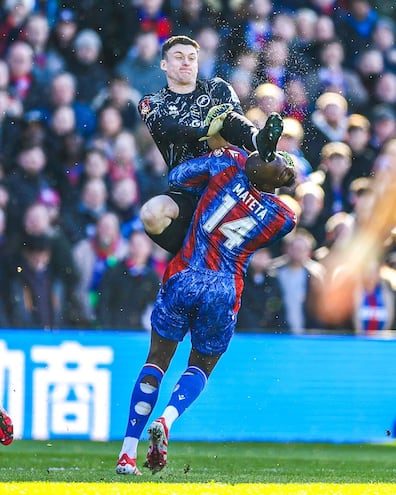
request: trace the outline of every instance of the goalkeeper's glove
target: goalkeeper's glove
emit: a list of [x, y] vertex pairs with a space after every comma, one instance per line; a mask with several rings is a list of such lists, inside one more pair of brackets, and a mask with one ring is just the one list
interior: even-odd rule
[[205, 135], [200, 138], [199, 137], [199, 141], [203, 141], [207, 140], [211, 137], [217, 133], [222, 129], [224, 121], [226, 117], [233, 109], [233, 105], [229, 103], [225, 103], [211, 107], [206, 117], [204, 131], [205, 129]]

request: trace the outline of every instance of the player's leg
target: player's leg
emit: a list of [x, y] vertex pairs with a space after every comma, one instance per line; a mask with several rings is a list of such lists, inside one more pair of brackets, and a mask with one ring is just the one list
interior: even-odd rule
[[174, 422], [201, 394], [211, 373], [228, 346], [234, 332], [236, 321], [236, 311], [239, 306], [240, 293], [242, 284], [234, 284], [234, 280], [220, 275], [215, 272], [205, 275], [191, 270], [187, 274], [190, 286], [194, 288], [194, 320], [191, 326], [191, 334], [192, 348], [188, 362], [188, 367], [180, 377], [165, 409], [161, 416], [149, 426], [150, 444], [147, 456], [146, 465], [154, 472], [160, 471], [167, 464], [167, 453], [169, 433]]
[[137, 451], [138, 443], [142, 433], [147, 424], [150, 415], [158, 399], [160, 385], [163, 377], [168, 368], [177, 346], [177, 342], [170, 341], [163, 338], [153, 331], [151, 337], [151, 341], [149, 353], [146, 362], [142, 368], [136, 381], [131, 395], [128, 422], [126, 431], [116, 468], [117, 474], [126, 474], [139, 475], [141, 474], [136, 465]]
[[223, 127], [220, 133], [223, 138], [230, 143], [247, 149], [250, 151], [258, 151], [263, 162], [269, 162], [273, 160], [275, 156], [276, 147], [283, 130], [283, 121], [281, 116], [275, 112], [270, 114], [263, 128], [258, 131], [252, 122], [245, 117], [235, 112], [230, 112], [224, 120]]
[[167, 464], [167, 457], [169, 433], [174, 421], [183, 414], [188, 407], [198, 398], [205, 387], [209, 376], [221, 356], [207, 356], [203, 355], [196, 350], [192, 350], [190, 356], [188, 367], [180, 377], [174, 388], [173, 392], [167, 405], [164, 410], [163, 414], [151, 424], [148, 430], [150, 442], [145, 464], [153, 473], [161, 471]]
[[157, 244], [172, 254], [176, 254], [181, 247], [188, 229], [195, 209], [196, 203], [195, 197], [174, 191], [170, 191], [166, 193], [152, 198], [143, 205], [140, 212], [140, 216], [145, 228], [146, 232], [152, 239]]
[[13, 439], [13, 425], [12, 421], [10, 417], [5, 410], [0, 407], [0, 443], [3, 445], [8, 445], [12, 443]]

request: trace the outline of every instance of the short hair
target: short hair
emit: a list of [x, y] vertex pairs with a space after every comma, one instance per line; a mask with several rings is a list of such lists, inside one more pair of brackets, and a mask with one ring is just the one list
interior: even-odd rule
[[335, 156], [341, 156], [350, 160], [352, 159], [352, 152], [350, 147], [346, 143], [339, 141], [333, 141], [335, 142], [330, 142], [324, 145], [321, 150], [320, 154], [322, 159], [325, 160], [329, 159]]
[[198, 42], [191, 38], [187, 36], [183, 35], [176, 35], [171, 37], [166, 40], [162, 47], [161, 54], [162, 59], [163, 59], [167, 56], [166, 55], [170, 48], [171, 48], [177, 44], [180, 44], [189, 46], [189, 45], [194, 47], [197, 51], [197, 53], [200, 49], [200, 46]]

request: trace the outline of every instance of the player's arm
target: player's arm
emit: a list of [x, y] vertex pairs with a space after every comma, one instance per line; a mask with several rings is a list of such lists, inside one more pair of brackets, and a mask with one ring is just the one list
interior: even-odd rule
[[211, 154], [183, 162], [170, 171], [168, 178], [170, 188], [182, 190], [195, 194], [201, 194], [203, 190], [206, 186], [209, 180], [210, 174], [210, 166], [212, 158], [211, 159]]

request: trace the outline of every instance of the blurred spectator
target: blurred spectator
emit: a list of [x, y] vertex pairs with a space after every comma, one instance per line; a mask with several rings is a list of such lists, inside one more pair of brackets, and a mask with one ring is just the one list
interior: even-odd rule
[[200, 44], [199, 57], [198, 77], [202, 79], [209, 79], [221, 75], [219, 55], [221, 56], [220, 45], [220, 36], [217, 30], [213, 27], [209, 25], [206, 25], [199, 30], [196, 35], [196, 41]]
[[138, 214], [139, 212], [139, 190], [136, 181], [130, 177], [126, 177], [113, 182], [110, 193], [111, 199], [110, 203], [111, 209], [117, 216], [120, 221], [120, 227], [121, 233], [124, 238], [128, 239], [131, 233], [136, 230], [143, 230], [143, 225]]
[[298, 226], [305, 229], [307, 231], [314, 237], [316, 246], [322, 246], [325, 242], [326, 238], [325, 225], [325, 221], [323, 209], [324, 203], [324, 192], [322, 187], [316, 183], [308, 180], [297, 185], [295, 192], [295, 198], [301, 206], [301, 213]]
[[11, 321], [13, 326], [19, 328], [41, 328], [48, 329], [65, 327], [69, 325], [67, 314], [68, 306], [64, 286], [60, 274], [56, 272], [50, 264], [52, 249], [49, 237], [45, 235], [25, 235], [19, 250], [15, 254], [14, 269], [10, 277], [9, 294], [11, 310]]
[[265, 45], [261, 51], [259, 65], [259, 76], [261, 81], [273, 84], [284, 90], [287, 82], [289, 81], [293, 73], [294, 75], [298, 74], [299, 70], [297, 67], [292, 67], [288, 44], [284, 39], [278, 38], [271, 38]]
[[285, 254], [273, 261], [271, 268], [274, 269], [280, 284], [283, 296], [285, 307], [287, 324], [290, 332], [297, 335], [304, 333], [306, 329], [311, 329], [318, 328], [318, 323], [314, 317], [314, 309], [316, 296], [318, 287], [321, 283], [323, 274], [323, 267], [317, 262], [312, 259], [313, 251], [315, 244], [314, 238], [304, 229], [297, 228], [294, 232], [285, 237], [283, 242], [285, 250]]
[[7, 55], [7, 61], [9, 68], [9, 90], [13, 98], [14, 98], [22, 103], [25, 111], [39, 107], [44, 97], [44, 85], [38, 81], [33, 71], [34, 63], [34, 54], [33, 50], [29, 44], [23, 41], [16, 41], [10, 45]]
[[74, 263], [72, 255], [71, 246], [59, 224], [60, 199], [55, 191], [49, 189], [42, 192], [37, 202], [29, 206], [26, 211], [24, 217], [21, 243], [25, 235], [36, 236], [47, 236], [50, 244], [50, 252], [49, 265], [62, 283], [63, 291], [67, 301], [68, 321], [70, 323], [75, 320], [78, 314], [78, 302], [74, 296], [74, 291], [79, 278], [79, 274]]
[[[331, 40], [336, 38], [336, 32], [334, 18], [329, 14], [323, 14], [318, 17], [316, 25], [315, 39], [317, 44], [320, 45]], [[318, 0], [317, 4], [323, 2], [323, 0]]]
[[246, 51], [240, 53], [236, 60], [236, 67], [232, 69], [228, 76], [229, 81], [233, 87], [239, 98], [241, 105], [246, 113], [254, 102], [252, 87], [256, 87], [258, 78], [258, 54], [253, 51]]
[[[30, 110], [24, 114], [21, 120], [20, 125], [20, 139], [18, 144], [19, 146], [32, 145], [46, 146], [46, 142], [48, 129], [44, 121], [44, 118], [42, 114], [39, 110]], [[16, 128], [19, 126], [15, 126]]]
[[136, 89], [141, 96], [155, 92], [166, 84], [166, 78], [160, 66], [161, 57], [160, 50], [160, 43], [158, 35], [155, 31], [142, 30], [137, 34], [134, 42], [125, 58], [117, 65], [115, 71], [118, 76], [122, 77], [128, 82], [130, 86]]
[[396, 108], [396, 73], [390, 72], [389, 71], [383, 73], [376, 83], [373, 89], [373, 99], [376, 104], [384, 104], [393, 106], [393, 108]]
[[89, 145], [103, 150], [108, 158], [111, 159], [114, 157], [114, 144], [117, 137], [123, 130], [123, 122], [121, 113], [119, 109], [112, 105], [107, 105], [101, 109], [98, 115], [98, 125], [95, 133], [89, 143]]
[[104, 180], [99, 178], [93, 178], [86, 181], [82, 188], [79, 200], [70, 204], [66, 204], [62, 210], [62, 226], [66, 235], [71, 243], [74, 244], [83, 239], [93, 237], [96, 231], [96, 222], [104, 213], [108, 211], [108, 203], [107, 205], [108, 192]]
[[[315, 72], [315, 76], [317, 81], [317, 91], [319, 95], [326, 92], [333, 92], [341, 94], [347, 99], [349, 106], [353, 109], [358, 109], [363, 107], [367, 102], [369, 96], [359, 77], [356, 72], [343, 66], [345, 58], [344, 47], [340, 40], [334, 39], [321, 44], [318, 53], [320, 64], [318, 68]], [[314, 81], [310, 78], [309, 90], [314, 87]]]
[[101, 327], [116, 329], [141, 330], [141, 329], [150, 330], [150, 314], [160, 286], [160, 280], [157, 274], [150, 265], [150, 260], [153, 248], [153, 244], [150, 238], [142, 231], [133, 231], [130, 235], [128, 241], [128, 248], [125, 258], [105, 271], [100, 285], [99, 298], [97, 309], [98, 323]]
[[318, 246], [314, 253], [314, 259], [322, 263], [324, 262], [332, 247], [337, 242], [338, 246], [343, 242], [348, 240], [354, 229], [355, 225], [354, 215], [343, 211], [334, 214], [329, 218], [325, 224], [325, 241], [322, 246]]
[[286, 330], [287, 332], [288, 325], [286, 321], [282, 292], [278, 279], [269, 269], [271, 258], [271, 253], [268, 249], [264, 248], [255, 252], [250, 260], [248, 269], [244, 284], [237, 324], [237, 332], [243, 332], [256, 331], [281, 333]]
[[136, 183], [136, 172], [139, 167], [139, 160], [135, 137], [130, 131], [122, 131], [114, 138], [113, 151], [113, 155], [110, 161], [109, 176], [111, 182], [115, 182], [124, 178], [132, 178]]
[[285, 93], [281, 88], [274, 84], [268, 82], [260, 84], [255, 90], [254, 95], [255, 105], [263, 111], [267, 115], [274, 112], [282, 113], [285, 105]]
[[79, 241], [73, 248], [73, 257], [80, 274], [80, 279], [76, 291], [77, 296], [82, 305], [83, 317], [86, 322], [91, 325], [96, 324], [96, 313], [101, 281], [104, 273], [108, 268], [116, 265], [118, 261], [122, 260], [127, 254], [127, 242], [121, 235], [118, 218], [115, 213], [107, 212], [98, 217], [96, 225], [95, 234], [93, 237], [88, 236]]
[[340, 93], [326, 92], [319, 96], [316, 102], [316, 109], [308, 118], [304, 123], [304, 141], [302, 149], [307, 159], [315, 170], [319, 166], [318, 159], [323, 147], [326, 143], [343, 140], [347, 128], [348, 116], [348, 102]]
[[33, 202], [37, 201], [42, 191], [46, 190], [51, 188], [51, 184], [45, 170], [47, 163], [47, 158], [44, 150], [42, 146], [35, 144], [28, 144], [19, 150], [16, 157], [16, 169], [11, 172], [7, 178], [7, 185], [10, 197], [9, 208], [9, 225], [12, 230], [12, 233], [16, 233], [21, 229], [23, 216], [28, 206]]
[[78, 21], [78, 27], [82, 30], [88, 29], [94, 31], [100, 35], [103, 46], [103, 61], [105, 66], [112, 69], [115, 61], [124, 55], [130, 36], [134, 35], [135, 31], [130, 21], [128, 13], [132, 10], [131, 6], [132, 2], [121, 2], [110, 0], [104, 2], [103, 0], [82, 0], [77, 2], [74, 0], [62, 0], [60, 7], [59, 18], [65, 19], [69, 19], [71, 12], [73, 20], [68, 22], [73, 22]]
[[356, 229], [370, 218], [372, 208], [374, 200], [374, 190], [372, 184], [372, 179], [370, 178], [361, 177], [353, 181], [350, 186], [350, 201], [353, 208], [354, 229]]
[[199, 31], [206, 26], [214, 24], [214, 14], [209, 3], [203, 0], [180, 0], [174, 13], [173, 18], [173, 35], [185, 35], [194, 38], [196, 38]]
[[4, 58], [9, 48], [14, 41], [24, 39], [26, 21], [29, 15], [32, 11], [34, 7], [34, 0], [6, 0], [2, 3], [5, 14], [0, 26], [0, 57]]
[[342, 211], [351, 212], [351, 205], [349, 199], [349, 188], [350, 184], [349, 173], [352, 161], [352, 155], [351, 150], [347, 144], [342, 142], [332, 142], [327, 144], [322, 148], [321, 155], [321, 168], [324, 172], [323, 180], [321, 184], [325, 194], [324, 198], [323, 217], [325, 221], [335, 213]]
[[229, 29], [229, 33], [226, 42], [226, 50], [225, 55], [230, 66], [233, 65], [233, 58], [239, 55], [240, 52], [250, 50], [260, 53], [270, 38], [272, 33], [272, 28], [270, 20], [272, 13], [272, 4], [270, 0], [260, 0], [246, 1], [240, 3], [239, 11], [231, 20], [232, 24]]
[[35, 77], [40, 84], [47, 84], [50, 82], [54, 75], [65, 69], [65, 60], [49, 46], [49, 40], [50, 32], [48, 20], [44, 15], [37, 13], [28, 17], [26, 25], [26, 40], [33, 49], [33, 58], [34, 64], [33, 69], [33, 73]]
[[378, 19], [372, 33], [372, 46], [382, 52], [385, 64], [385, 70], [395, 73], [396, 71], [396, 23], [390, 18], [384, 18], [386, 17]]
[[310, 105], [310, 102], [305, 84], [303, 79], [299, 77], [294, 77], [285, 83], [285, 93], [286, 99], [284, 109], [284, 114], [289, 117], [297, 119], [299, 122], [303, 122], [307, 117]]
[[382, 104], [383, 105], [378, 105], [373, 108], [371, 114], [371, 120], [372, 124], [371, 131], [370, 147], [378, 154], [387, 141], [395, 137], [396, 137], [396, 112], [390, 105]]
[[355, 61], [370, 44], [374, 29], [378, 19], [378, 15], [376, 11], [369, 0], [345, 0], [346, 7], [345, 11], [341, 10], [341, 16], [336, 25], [338, 34], [342, 40], [346, 50], [346, 61], [352, 68]]
[[149, 199], [162, 193], [168, 189], [168, 168], [161, 153], [156, 145], [153, 143], [147, 147], [145, 155], [142, 157], [143, 165], [137, 172], [137, 176], [139, 187], [141, 204], [143, 204]]
[[78, 132], [76, 126], [75, 114], [71, 105], [63, 105], [54, 109], [47, 127], [47, 131], [45, 143], [50, 169], [49, 174], [58, 188], [62, 180], [64, 171], [67, 166], [66, 162], [71, 150], [67, 148], [67, 143], [69, 139], [73, 138], [73, 144], [76, 148], [72, 154], [72, 161], [77, 156], [82, 147], [83, 139]]
[[80, 195], [85, 183], [89, 180], [97, 178], [104, 181], [106, 185], [106, 189], [110, 189], [110, 182], [108, 177], [109, 167], [109, 161], [102, 149], [95, 148], [88, 148], [81, 151], [81, 155], [76, 156], [74, 162], [64, 162], [63, 172], [59, 180], [59, 189], [62, 197], [66, 205], [71, 205], [79, 200]]
[[372, 173], [376, 153], [369, 146], [371, 135], [371, 128], [369, 120], [361, 114], [351, 114], [348, 118], [347, 130], [344, 139], [345, 143], [349, 145], [352, 153], [352, 162], [350, 170], [348, 174], [350, 182], [351, 181], [359, 177], [369, 177]]
[[395, 138], [391, 138], [387, 141], [385, 143], [376, 157], [374, 162], [373, 169], [373, 176], [379, 171], [389, 170], [391, 174], [395, 167], [394, 157], [396, 156], [396, 136]]
[[297, 158], [295, 165], [297, 169], [298, 174], [297, 183], [307, 179], [308, 175], [312, 172], [312, 166], [305, 157], [301, 148], [304, 137], [304, 130], [302, 125], [297, 119], [286, 117], [283, 121], [284, 126], [282, 135], [278, 143], [278, 148], [279, 150], [288, 152]]
[[6, 232], [7, 222], [6, 213], [4, 209], [0, 208], [0, 328], [5, 328], [10, 326], [9, 290], [9, 274], [12, 269], [12, 257], [11, 259], [12, 249]]
[[9, 68], [7, 63], [5, 59], [0, 59], [0, 89], [5, 90], [7, 90], [9, 86], [10, 80], [10, 73]]
[[113, 106], [121, 112], [123, 127], [128, 130], [133, 131], [135, 130], [140, 119], [137, 110], [138, 103], [141, 97], [140, 93], [133, 87], [132, 87], [124, 77], [119, 76], [111, 78], [108, 87], [104, 88], [95, 98], [91, 106], [97, 114], [100, 110], [106, 106]]
[[21, 127], [23, 126], [22, 120], [15, 116], [12, 107], [11, 97], [6, 88], [0, 88], [0, 140], [1, 160], [4, 165], [4, 172], [9, 172], [12, 167], [12, 162], [18, 142], [19, 135], [22, 131]]
[[[380, 50], [374, 48], [370, 48], [363, 51], [357, 59], [355, 65], [357, 73], [369, 97], [369, 98], [373, 96], [375, 87], [385, 69], [384, 58]], [[367, 105], [371, 105], [369, 100]]]
[[272, 19], [272, 36], [276, 38], [282, 39], [287, 42], [288, 46], [292, 51], [293, 43], [295, 40], [297, 32], [295, 19], [293, 15], [289, 13], [283, 12], [277, 12]]
[[42, 101], [39, 107], [42, 111], [46, 120], [50, 120], [55, 109], [61, 106], [69, 106], [73, 109], [76, 123], [76, 129], [84, 138], [88, 138], [93, 134], [96, 129], [96, 116], [89, 106], [76, 100], [76, 86], [77, 84], [75, 76], [69, 72], [65, 72], [57, 75], [52, 79], [49, 90], [49, 99]]
[[145, 31], [154, 31], [157, 35], [161, 44], [173, 34], [173, 23], [172, 16], [167, 12], [164, 0], [140, 0], [133, 9], [128, 8], [126, 14], [129, 15], [128, 20], [128, 28], [132, 34], [131, 42], [134, 43], [134, 38], [138, 32]]
[[98, 34], [94, 30], [86, 29], [79, 32], [76, 37], [73, 44], [75, 51], [75, 56], [69, 65], [69, 69], [75, 77], [77, 82], [76, 99], [78, 102], [90, 105], [96, 96], [106, 85], [110, 78], [110, 73], [103, 65], [103, 61], [101, 57], [102, 53], [102, 42]]
[[389, 282], [381, 274], [381, 264], [379, 260], [373, 260], [366, 268], [364, 273], [361, 276], [361, 280], [356, 290], [355, 301], [355, 305], [353, 317], [353, 326], [356, 334], [363, 335], [372, 335], [378, 332], [396, 329], [395, 315], [396, 301], [396, 294]]
[[69, 9], [61, 9], [58, 14], [58, 16], [54, 26], [50, 34], [50, 44], [55, 53], [59, 55], [65, 63], [68, 68], [74, 57], [74, 43], [75, 37], [78, 31], [78, 24], [75, 13]]
[[293, 44], [293, 52], [298, 59], [298, 60], [303, 61], [305, 67], [312, 68], [316, 66], [316, 56], [315, 49], [316, 33], [318, 18], [318, 14], [312, 9], [305, 6], [298, 9], [295, 14], [296, 32], [295, 42]]

